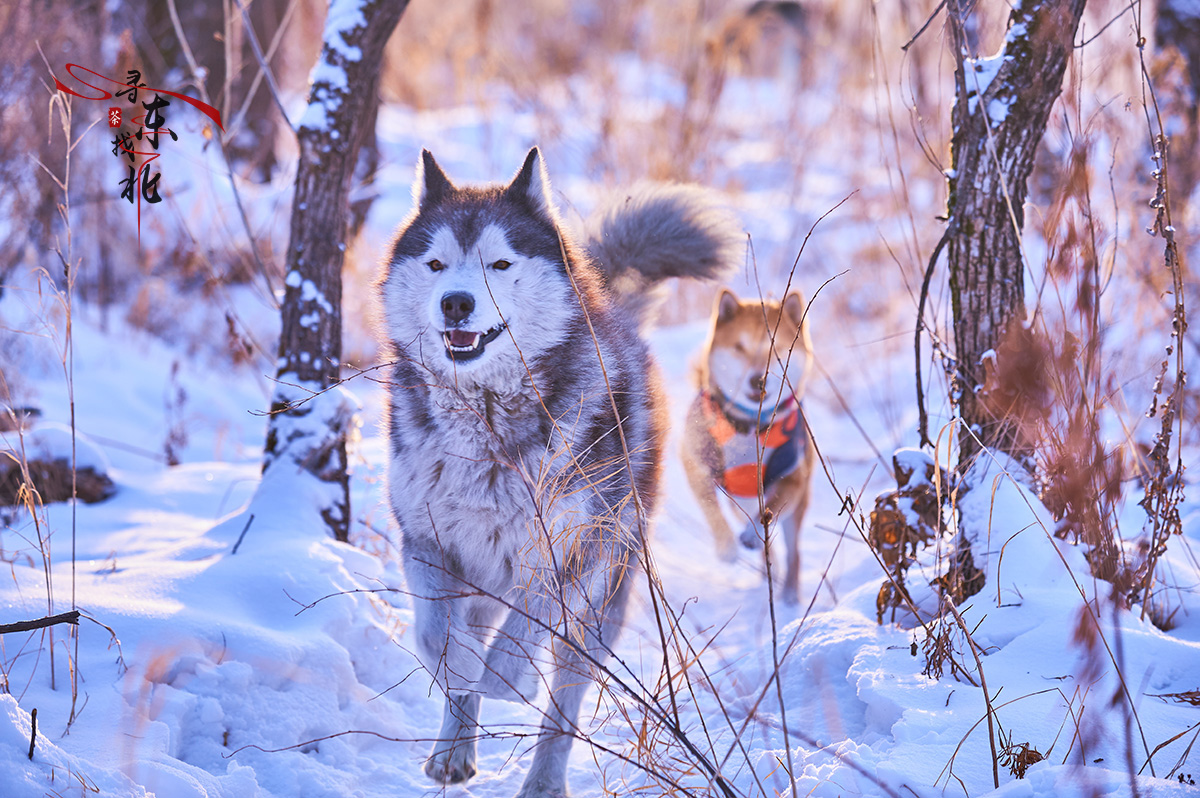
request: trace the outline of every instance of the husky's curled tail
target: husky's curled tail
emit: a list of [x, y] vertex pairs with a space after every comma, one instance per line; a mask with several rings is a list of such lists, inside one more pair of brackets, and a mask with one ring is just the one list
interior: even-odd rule
[[414, 187], [415, 209], [399, 229], [380, 283], [387, 339], [397, 360], [389, 383], [390, 501], [402, 534], [406, 579], [414, 600], [416, 649], [447, 699], [441, 734], [425, 767], [429, 776], [448, 784], [474, 775], [480, 696], [525, 702], [535, 698], [541, 680], [533, 662], [551, 644], [556, 671], [539, 742], [521, 793], [524, 798], [564, 795], [566, 760], [583, 694], [615, 641], [656, 500], [665, 433], [664, 401], [646, 345], [637, 332], [651, 312], [647, 293], [670, 277], [715, 277], [736, 266], [741, 232], [704, 192], [690, 187], [645, 187], [603, 209], [582, 251], [563, 233], [539, 152], [533, 149], [515, 178], [504, 186], [456, 187], [424, 151]]
[[720, 279], [740, 262], [743, 239], [739, 226], [729, 213], [714, 202], [712, 192], [691, 184], [639, 183], [627, 193], [613, 196], [590, 216], [585, 225], [584, 248], [600, 269], [607, 287], [644, 328], [654, 323], [654, 313], [665, 297], [668, 278]]

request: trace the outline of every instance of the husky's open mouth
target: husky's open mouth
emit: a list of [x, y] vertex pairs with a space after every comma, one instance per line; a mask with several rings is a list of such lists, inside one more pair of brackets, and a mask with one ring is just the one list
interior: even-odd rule
[[507, 325], [502, 323], [482, 333], [473, 331], [458, 329], [450, 329], [443, 331], [443, 340], [448, 357], [455, 362], [464, 362], [472, 360], [480, 356], [487, 345], [493, 341], [505, 330]]

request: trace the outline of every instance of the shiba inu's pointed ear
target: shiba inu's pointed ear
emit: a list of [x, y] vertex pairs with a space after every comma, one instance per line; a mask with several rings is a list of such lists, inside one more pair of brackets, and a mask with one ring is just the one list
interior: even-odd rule
[[529, 152], [520, 170], [506, 190], [509, 195], [524, 198], [536, 210], [550, 217], [554, 214], [550, 184], [543, 160], [537, 147], [533, 147]]
[[714, 312], [715, 316], [718, 321], [727, 321], [733, 317], [737, 311], [740, 304], [738, 297], [732, 291], [723, 287], [714, 305]]
[[453, 189], [453, 186], [440, 167], [429, 150], [423, 149], [416, 168], [416, 176], [412, 190], [414, 201], [419, 208], [424, 208], [438, 201]]
[[782, 303], [782, 309], [789, 319], [798, 326], [805, 322], [805, 304], [801, 294], [797, 291], [791, 291], [785, 298]]

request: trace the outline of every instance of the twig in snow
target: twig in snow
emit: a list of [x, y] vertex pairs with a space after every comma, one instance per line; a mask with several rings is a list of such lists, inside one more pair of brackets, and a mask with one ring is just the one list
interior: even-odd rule
[[21, 621], [9, 624], [0, 624], [0, 634], [14, 633], [44, 628], [63, 623], [77, 625], [80, 614], [78, 610], [72, 610], [67, 612], [28, 621]]
[[231, 554], [236, 554], [247, 532], [255, 517], [254, 513], [250, 515], [245, 525], [231, 551]]
[[37, 732], [37, 709], [34, 707], [31, 711], [31, 732], [29, 748], [27, 758], [32, 761], [34, 752]]

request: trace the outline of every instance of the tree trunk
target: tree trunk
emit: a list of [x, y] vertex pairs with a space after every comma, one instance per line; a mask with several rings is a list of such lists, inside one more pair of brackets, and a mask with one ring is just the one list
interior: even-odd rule
[[[1019, 0], [1010, 13], [1004, 44], [994, 57], [969, 59], [963, 21], [965, 0], [946, 0], [952, 44], [957, 61], [955, 103], [952, 114], [951, 168], [947, 173], [949, 191], [946, 230], [931, 259], [930, 269], [944, 247], [948, 258], [956, 362], [951, 394], [960, 422], [958, 468], [966, 492], [972, 488], [971, 467], [983, 449], [999, 450], [1027, 462], [1033, 451], [1008, 396], [1017, 396], [988, 375], [1022, 370], [1013, 367], [1017, 348], [1003, 345], [1016, 340], [1025, 320], [1024, 267], [1021, 240], [1028, 178], [1054, 102], [1058, 95], [1086, 0]], [[960, 523], [947, 573], [937, 581], [941, 589], [957, 603], [983, 589], [987, 572], [975, 566], [971, 543], [983, 532]], [[923, 406], [920, 435], [927, 440]]]
[[[961, 418], [959, 468], [963, 471], [983, 447], [999, 449], [1019, 457], [1030, 454], [1015, 425], [1007, 422], [995, 403], [980, 401], [986, 375], [984, 363], [1000, 350], [1006, 326], [1024, 321], [1024, 263], [1020, 244], [1027, 180], [1053, 104], [1058, 96], [1085, 0], [1020, 0], [1010, 14], [1005, 42], [997, 56], [975, 60], [958, 59], [949, 184], [948, 225], [944, 240], [949, 263], [957, 370], [953, 391]], [[948, 0], [955, 51], [964, 53], [965, 40], [960, 23], [964, 0]]]
[[347, 540], [350, 519], [346, 442], [351, 413], [340, 391], [322, 393], [338, 382], [341, 362], [341, 273], [346, 245], [349, 188], [359, 151], [376, 103], [384, 47], [407, 5], [407, 0], [332, 0], [326, 21], [321, 54], [313, 72], [307, 110], [298, 126], [300, 157], [292, 210], [276, 388], [265, 448], [264, 473], [280, 462], [289, 462], [333, 487], [322, 515], [336, 539]]

